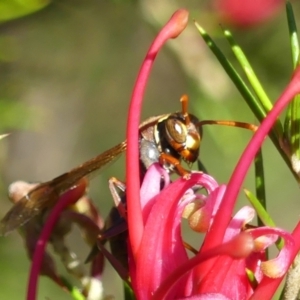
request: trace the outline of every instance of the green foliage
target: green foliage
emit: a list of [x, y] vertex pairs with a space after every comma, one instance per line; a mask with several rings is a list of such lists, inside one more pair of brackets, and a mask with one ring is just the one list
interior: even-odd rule
[[1, 0], [0, 5], [0, 22], [3, 22], [8, 21], [28, 15], [40, 10], [46, 6], [50, 3], [50, 0]]

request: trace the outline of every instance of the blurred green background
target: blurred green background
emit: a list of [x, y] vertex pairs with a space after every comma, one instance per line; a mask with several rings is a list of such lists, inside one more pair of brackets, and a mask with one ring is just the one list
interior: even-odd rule
[[[12, 11], [22, 16], [14, 6], [7, 10], [0, 6], [1, 19], [0, 28], [0, 133], [12, 133], [0, 143], [1, 181], [0, 217], [11, 207], [6, 195], [7, 187], [11, 182], [21, 179], [28, 181], [46, 181], [89, 159], [125, 139], [127, 110], [132, 89], [139, 67], [151, 42], [161, 26], [177, 8], [184, 7], [190, 10], [191, 16], [189, 26], [180, 37], [169, 42], [157, 58], [147, 89], [142, 118], [180, 110], [179, 98], [186, 92], [190, 97], [190, 111], [202, 119], [226, 119], [253, 123], [257, 122], [239, 94], [197, 32], [191, 19], [196, 19], [214, 38], [227, 55], [234, 60], [227, 42], [223, 39], [219, 24], [219, 20], [210, 6], [210, 1], [163, 1], [159, 0], [129, 1], [61, 0], [52, 2], [31, 0], [31, 8], [46, 6], [32, 14], [10, 21]], [[231, 28], [237, 41], [241, 44], [270, 97], [275, 101], [289, 80], [292, 69], [286, 18], [284, 9], [275, 17], [266, 23], [250, 29]], [[267, 140], [264, 147], [268, 208], [278, 226], [292, 231], [299, 217], [300, 206], [299, 187], [271, 143]], [[227, 182], [234, 167], [251, 134], [241, 129], [213, 126], [204, 128], [204, 137], [201, 150], [201, 159], [210, 173], [221, 182]], [[0, 239], [0, 299], [25, 299], [29, 264], [21, 239], [16, 232]], [[106, 182], [112, 175], [124, 180], [124, 158], [122, 157], [93, 180], [90, 193], [105, 216], [112, 204]], [[46, 278], [40, 278], [39, 299], [71, 299]], [[106, 294], [114, 294], [117, 299], [122, 299], [121, 283], [116, 274], [108, 268], [104, 280]], [[88, 252], [87, 247], [78, 247], [81, 238], [75, 235], [70, 238], [70, 243], [76, 243], [79, 256], [84, 260]], [[243, 186], [253, 190], [253, 176], [251, 172]], [[297, 20], [300, 16], [300, 3], [294, 3], [294, 10]], [[245, 197], [241, 195], [240, 205], [247, 203]]]

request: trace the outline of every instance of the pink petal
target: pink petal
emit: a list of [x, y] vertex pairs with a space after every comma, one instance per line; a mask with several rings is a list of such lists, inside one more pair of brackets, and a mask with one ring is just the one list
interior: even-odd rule
[[[186, 180], [181, 178], [172, 183], [161, 192], [153, 201], [155, 201], [147, 220], [141, 245], [138, 253], [136, 265], [136, 274], [137, 294], [139, 299], [149, 299], [150, 295], [157, 289], [162, 281], [179, 265], [188, 260], [185, 248], [182, 243], [181, 234], [181, 217], [183, 206], [178, 204], [180, 200], [188, 189], [196, 185], [200, 185], [205, 187], [209, 193], [216, 187], [215, 181], [208, 175], [201, 173], [193, 173], [190, 179]], [[186, 286], [182, 282], [186, 282], [186, 276], [181, 280], [181, 284], [176, 285], [177, 290], [173, 290], [173, 295], [180, 296], [184, 296]]]
[[242, 227], [246, 224], [250, 222], [255, 216], [255, 211], [252, 207], [244, 206], [244, 207], [240, 209], [232, 219], [226, 231], [225, 236], [223, 241], [226, 242], [230, 240], [239, 233], [240, 233]]
[[284, 238], [285, 242], [284, 246], [276, 258], [266, 261], [261, 262], [261, 269], [263, 273], [267, 276], [271, 278], [277, 278], [283, 276], [287, 271], [291, 263], [292, 259], [292, 253], [294, 245], [294, 240], [291, 234], [281, 229], [277, 228], [264, 227], [260, 227], [249, 231], [254, 238], [258, 238], [259, 236], [266, 235], [271, 235], [275, 234], [283, 238]]
[[166, 187], [170, 182], [170, 180], [169, 175], [165, 169], [163, 169], [158, 163], [150, 166], [150, 167], [147, 171], [143, 180], [140, 193], [141, 201], [141, 205], [144, 223], [146, 223], [148, 216], [154, 202], [152, 201], [156, 195], [160, 193], [161, 187], [161, 178], [163, 177]]
[[217, 293], [207, 293], [198, 296], [194, 296], [186, 298], [183, 299], [194, 300], [232, 300], [221, 294]]
[[252, 294], [252, 289], [245, 271], [246, 267], [246, 258], [253, 249], [254, 247], [254, 242], [252, 237], [246, 233], [241, 233], [229, 241], [209, 251], [210, 252], [216, 251], [224, 254], [210, 260], [210, 261], [214, 262], [210, 264], [211, 268], [206, 274], [205, 276], [195, 272], [201, 280], [198, 284], [197, 293], [201, 294], [204, 293], [210, 293], [217, 292], [233, 300], [246, 299]]

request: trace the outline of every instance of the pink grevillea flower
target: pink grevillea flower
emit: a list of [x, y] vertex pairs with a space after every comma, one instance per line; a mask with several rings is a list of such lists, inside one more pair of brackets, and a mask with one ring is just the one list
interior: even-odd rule
[[[223, 212], [219, 210], [227, 186], [219, 186], [211, 176], [198, 172], [192, 173], [189, 180], [181, 178], [169, 184], [168, 174], [157, 165], [152, 165], [148, 171], [144, 179], [141, 190], [142, 217], [145, 225], [142, 240], [135, 261], [130, 260], [130, 270], [133, 287], [138, 299], [247, 299], [253, 294], [254, 288], [251, 284], [246, 274], [246, 270], [251, 271], [259, 284], [264, 276], [275, 277], [282, 276], [286, 271], [291, 260], [290, 256], [293, 239], [290, 234], [281, 229], [264, 227], [248, 230], [244, 230], [245, 225], [253, 219], [255, 215], [254, 209], [244, 206], [234, 217], [229, 219], [225, 234], [220, 244], [206, 251], [202, 251], [203, 245], [213, 239], [215, 234], [211, 229], [214, 224], [216, 215]], [[208, 219], [207, 228], [201, 227], [207, 232], [202, 245], [200, 236], [195, 242], [197, 246], [197, 254], [191, 258], [187, 255], [181, 232], [182, 215], [185, 207], [196, 200], [201, 200], [203, 206], [194, 213], [202, 215], [198, 218], [198, 222]], [[276, 241], [279, 235], [285, 239], [285, 247], [274, 260], [266, 261], [265, 256], [265, 249]], [[205, 189], [204, 193], [194, 193], [192, 188], [197, 188]], [[161, 190], [160, 184], [162, 176], [165, 181], [165, 187]]]
[[236, 26], [248, 27], [251, 26], [256, 25], [268, 20], [278, 12], [284, 5], [286, 1], [278, 0], [266, 0], [262, 1], [258, 0], [214, 0], [213, 2], [216, 10], [220, 15], [224, 22], [228, 22]]
[[[129, 112], [127, 132], [128, 147], [127, 152], [127, 197], [130, 259], [129, 270], [133, 289], [138, 299], [259, 299], [271, 299], [277, 287], [300, 248], [300, 223], [292, 235], [281, 229], [265, 227], [248, 230], [244, 226], [254, 217], [254, 211], [246, 206], [233, 217], [234, 206], [243, 180], [254, 157], [281, 112], [300, 90], [300, 68], [297, 69], [290, 83], [250, 141], [239, 161], [227, 186], [217, 184], [213, 178], [202, 173], [192, 173], [189, 179], [181, 178], [170, 184], [168, 176], [157, 166], [152, 166], [148, 171], [140, 189], [139, 173], [138, 128], [142, 98], [150, 69], [158, 51], [167, 40], [176, 36], [185, 28], [187, 21], [187, 11], [181, 10], [174, 14], [152, 44], [140, 71], [133, 94]], [[198, 214], [195, 228], [207, 231], [203, 243], [198, 245], [194, 257], [189, 258], [186, 252], [180, 230], [181, 218], [185, 206], [193, 202], [204, 206], [192, 215]], [[285, 245], [276, 258], [266, 262], [265, 249], [280, 236], [285, 240]], [[194, 193], [191, 189], [200, 186], [205, 188], [207, 195]], [[255, 281], [251, 283], [246, 275], [246, 270], [254, 275]], [[161, 191], [161, 180], [163, 176], [165, 185]]]

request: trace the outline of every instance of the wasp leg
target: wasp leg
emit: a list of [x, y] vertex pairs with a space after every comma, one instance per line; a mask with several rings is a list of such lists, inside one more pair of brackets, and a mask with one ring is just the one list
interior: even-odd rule
[[[115, 205], [111, 210], [108, 217], [105, 222], [105, 228], [103, 232], [99, 235], [99, 241], [103, 246], [108, 240], [110, 244], [111, 252], [122, 264], [127, 271], [128, 269], [128, 263], [127, 242], [128, 232], [127, 234], [126, 209], [126, 187], [124, 183], [120, 181], [113, 177], [109, 181], [109, 186]], [[85, 262], [90, 262], [97, 254], [100, 251], [96, 243], [92, 249]]]
[[168, 165], [168, 164], [173, 166], [177, 174], [181, 176], [186, 179], [189, 179], [190, 175], [190, 171], [187, 170], [183, 168], [179, 160], [176, 158], [172, 156], [165, 153], [161, 153], [159, 160], [160, 164], [164, 166], [164, 165]]
[[[115, 208], [117, 208], [119, 215], [125, 219], [127, 219], [126, 204], [126, 187], [125, 183], [122, 182], [117, 179], [118, 178], [113, 177], [109, 179], [109, 188], [115, 204]], [[109, 217], [110, 219], [110, 215], [109, 213]]]

